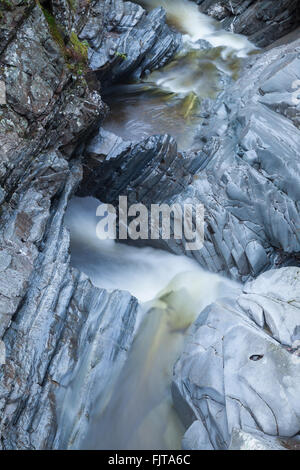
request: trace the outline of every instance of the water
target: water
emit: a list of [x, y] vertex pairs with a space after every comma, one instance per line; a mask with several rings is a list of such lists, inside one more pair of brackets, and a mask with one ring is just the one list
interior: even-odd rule
[[99, 201], [93, 198], [74, 198], [69, 205], [66, 221], [67, 226], [71, 229], [71, 242], [72, 264], [89, 276], [95, 286], [111, 290], [116, 289], [127, 290], [141, 302], [146, 302], [155, 298], [159, 291], [171, 281], [174, 276], [184, 271], [201, 271], [198, 264], [189, 258], [182, 256], [175, 256], [167, 252], [153, 249], [149, 247], [139, 248], [115, 242], [111, 240], [101, 241], [96, 237], [96, 225], [99, 220], [95, 215]]
[[161, 6], [166, 10], [168, 22], [194, 42], [200, 39], [204, 39], [208, 41], [215, 47], [221, 46], [231, 48], [238, 51], [239, 55], [244, 55], [254, 48], [251, 42], [244, 36], [225, 31], [221, 27], [220, 23], [208, 16], [201, 13], [196, 3], [186, 0], [136, 0], [134, 1], [148, 10]]
[[[143, 0], [136, 2], [148, 9], [163, 5], [167, 13], [168, 23], [183, 33], [183, 47], [169, 64], [158, 71], [152, 73], [143, 79], [142, 84], [131, 83], [120, 86], [116, 86], [107, 91], [105, 98], [111, 109], [111, 114], [103, 126], [126, 140], [140, 140], [151, 135], [167, 133], [175, 137], [180, 151], [193, 147], [195, 134], [200, 122], [199, 112], [201, 103], [204, 98], [215, 98], [224, 86], [224, 80], [237, 78], [241, 60], [254, 50], [254, 46], [245, 37], [222, 30], [218, 22], [205, 15], [201, 14], [196, 4], [187, 0]], [[203, 50], [199, 40], [209, 41], [213, 48], [209, 50]]]
[[[103, 411], [99, 402], [94, 404], [89, 433], [81, 448], [94, 449], [151, 449], [155, 450], [180, 449], [184, 429], [173, 407], [170, 389], [173, 366], [181, 351], [189, 326], [206, 306], [224, 296], [236, 296], [241, 286], [205, 271], [192, 259], [149, 248], [139, 248], [108, 241], [100, 241], [96, 236], [96, 208], [99, 202], [92, 198], [73, 198], [65, 220], [71, 231], [71, 264], [86, 273], [95, 285], [109, 290], [120, 289], [127, 290], [137, 297], [141, 306], [137, 334], [127, 361], [115, 387], [107, 392], [108, 404]], [[170, 64], [146, 77], [143, 81], [116, 86], [109, 90], [105, 98], [111, 108], [111, 113], [103, 127], [128, 140], [139, 140], [150, 135], [167, 132], [175, 137], [181, 149], [192, 148], [196, 129], [200, 122], [199, 109], [203, 98], [214, 98], [222, 88], [224, 76], [233, 79], [237, 78], [241, 59], [254, 49], [246, 38], [223, 31], [217, 22], [200, 13], [195, 3], [184, 0], [144, 0], [137, 2], [148, 9], [163, 5], [167, 11], [168, 23], [184, 33], [184, 42], [181, 50]], [[203, 51], [198, 41], [204, 39], [209, 41], [214, 47]]]
[[139, 299], [141, 306], [139, 329], [122, 374], [113, 390], [107, 391], [111, 396], [108, 407], [104, 411], [95, 404], [89, 434], [81, 447], [91, 449], [180, 449], [184, 429], [173, 407], [170, 389], [173, 366], [183, 348], [186, 330], [205, 307], [224, 295], [236, 295], [239, 289], [238, 285], [217, 275], [203, 271], [197, 263], [191, 259], [151, 248], [138, 248], [109, 241], [100, 241], [96, 235], [96, 225], [99, 219], [95, 215], [99, 201], [93, 198], [75, 198], [71, 201], [66, 217], [66, 223], [71, 233], [71, 243], [72, 265], [86, 273], [95, 285], [110, 290], [119, 289], [128, 290]]

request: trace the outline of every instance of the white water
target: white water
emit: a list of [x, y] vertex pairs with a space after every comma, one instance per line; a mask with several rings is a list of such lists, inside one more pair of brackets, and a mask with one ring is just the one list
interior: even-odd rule
[[140, 4], [149, 10], [161, 6], [166, 10], [168, 21], [174, 25], [180, 31], [186, 35], [185, 39], [195, 42], [201, 39], [207, 40], [215, 47], [227, 47], [239, 51], [241, 56], [245, 56], [250, 51], [254, 49], [253, 44], [244, 36], [236, 34], [223, 30], [218, 22], [210, 17], [201, 13], [196, 3], [186, 0], [141, 0], [136, 2]]
[[[141, 0], [136, 2], [148, 9], [163, 5], [167, 13], [167, 21], [183, 33], [183, 46], [171, 62], [164, 67], [143, 78], [142, 83], [119, 86], [113, 86], [110, 95], [105, 98], [111, 109], [111, 114], [103, 125], [106, 129], [120, 136], [126, 140], [141, 140], [151, 135], [167, 133], [175, 137], [180, 151], [193, 147], [194, 139], [199, 123], [199, 109], [203, 98], [215, 98], [222, 89], [222, 82], [224, 75], [235, 79], [238, 74], [241, 60], [256, 48], [246, 38], [223, 30], [218, 22], [205, 15], [201, 14], [196, 4], [187, 0]], [[198, 41], [202, 39], [208, 41], [213, 47], [209, 50], [203, 50]]]
[[[168, 252], [148, 247], [138, 248], [109, 240], [105, 241], [97, 239], [96, 232], [96, 225], [99, 220], [96, 216], [96, 209], [100, 202], [94, 198], [74, 198], [69, 206], [66, 218], [66, 224], [71, 231], [71, 242], [72, 264], [89, 276], [95, 286], [105, 288], [109, 290], [119, 289], [128, 291], [142, 303], [154, 299], [178, 274], [186, 273], [188, 287], [191, 297], [195, 294], [195, 288], [198, 293], [200, 303], [196, 311], [212, 302], [216, 295], [216, 288], [220, 283], [220, 276], [204, 272], [196, 261], [185, 256], [177, 256]], [[202, 288], [205, 295], [205, 303], [201, 295]], [[197, 279], [202, 279], [202, 285], [197, 284]], [[194, 277], [194, 283], [190, 282]]]
[[100, 241], [96, 235], [96, 209], [99, 203], [95, 198], [75, 198], [71, 201], [66, 218], [66, 224], [71, 230], [71, 242], [72, 264], [87, 274], [95, 285], [109, 289], [127, 289], [140, 300], [142, 308], [141, 324], [124, 369], [114, 389], [106, 392], [112, 396], [105, 411], [95, 404], [89, 433], [82, 448], [97, 449], [179, 449], [184, 429], [173, 407], [170, 389], [173, 366], [182, 349], [186, 330], [204, 308], [222, 296], [235, 295], [240, 287], [236, 284], [217, 275], [203, 271], [197, 263], [191, 259], [150, 248], [138, 248], [112, 242]]
[[[88, 436], [82, 447], [92, 449], [180, 449], [184, 429], [173, 407], [170, 389], [173, 366], [182, 349], [188, 327], [206, 306], [224, 296], [236, 296], [240, 287], [232, 282], [206, 272], [192, 259], [149, 248], [138, 248], [110, 241], [102, 242], [96, 236], [96, 208], [99, 202], [92, 198], [73, 198], [65, 220], [71, 231], [71, 244], [72, 264], [87, 274], [95, 285], [109, 290], [118, 289], [127, 290], [139, 299], [142, 307], [139, 329], [124, 368], [113, 390], [108, 390], [109, 402], [105, 410], [95, 402]], [[167, 10], [168, 21], [184, 34], [184, 48], [169, 65], [147, 77], [142, 85], [126, 85], [112, 95], [112, 114], [105, 127], [127, 139], [138, 140], [152, 134], [169, 132], [185, 147], [191, 144], [194, 130], [188, 111], [197, 109], [194, 98], [214, 97], [219, 90], [218, 75], [220, 69], [232, 77], [237, 65], [236, 60], [247, 55], [254, 48], [246, 38], [222, 30], [217, 22], [199, 12], [197, 5], [187, 0], [142, 0], [137, 2], [148, 8], [162, 6]], [[201, 51], [197, 42], [200, 38], [210, 42], [215, 47], [207, 51]], [[171, 101], [166, 98], [171, 94]]]

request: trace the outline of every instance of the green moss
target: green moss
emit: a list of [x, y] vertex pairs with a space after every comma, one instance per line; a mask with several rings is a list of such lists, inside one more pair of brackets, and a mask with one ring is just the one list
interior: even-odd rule
[[55, 20], [55, 19], [51, 13], [46, 9], [40, 5], [44, 15], [49, 27], [50, 32], [52, 36], [55, 41], [59, 46], [64, 56], [66, 53], [66, 49], [63, 35]]
[[75, 32], [72, 32], [70, 36], [70, 42], [72, 46], [73, 50], [78, 57], [80, 57], [83, 62], [87, 62], [88, 54], [88, 43], [85, 41], [81, 42]]
[[76, 0], [67, 0], [68, 4], [70, 8], [73, 12], [76, 12], [77, 7], [77, 3]]
[[67, 65], [68, 69], [78, 76], [78, 77], [82, 77], [85, 73], [86, 71], [86, 67], [85, 67], [81, 64], [72, 63], [68, 63]]
[[10, 0], [0, 0], [0, 20], [1, 22], [4, 17], [5, 19], [5, 11], [12, 11], [14, 7]]
[[87, 69], [88, 55], [88, 50], [89, 44], [85, 41], [80, 41], [76, 33], [72, 31], [66, 45], [63, 32], [63, 29], [60, 25], [56, 23], [54, 16], [45, 8], [38, 3], [38, 4], [42, 10], [48, 25], [51, 34], [54, 40], [59, 46], [68, 68], [74, 73], [79, 76], [84, 75]]
[[121, 53], [117, 51], [115, 52], [115, 56], [119, 57], [123, 60], [126, 60], [127, 59], [127, 55], [123, 53]]
[[6, 7], [8, 9], [12, 9], [13, 7], [13, 5], [11, 1], [9, 0], [0, 0], [0, 6], [3, 6], [4, 8]]

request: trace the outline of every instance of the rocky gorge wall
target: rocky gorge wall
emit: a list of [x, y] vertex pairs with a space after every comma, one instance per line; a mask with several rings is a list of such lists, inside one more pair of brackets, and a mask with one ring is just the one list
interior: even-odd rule
[[80, 190], [81, 195], [92, 194], [105, 202], [116, 203], [119, 194], [127, 195], [130, 203], [139, 202], [149, 205], [154, 202], [176, 203], [183, 206], [185, 202], [202, 203], [205, 208], [204, 247], [200, 250], [188, 252], [185, 240], [160, 240], [162, 246], [178, 254], [183, 253], [193, 257], [209, 271], [218, 272], [244, 282], [267, 269], [292, 264], [299, 265], [300, 244], [299, 239], [299, 144], [300, 140], [298, 86], [300, 65], [298, 40], [289, 45], [271, 50], [251, 60], [238, 80], [225, 88], [215, 101], [204, 100], [202, 107], [202, 122], [198, 131], [197, 150], [190, 152], [178, 152], [175, 140], [168, 136], [154, 136], [137, 143], [115, 141], [113, 136], [100, 131], [87, 148], [84, 166], [84, 175]]
[[[238, 82], [231, 85], [217, 101], [204, 103], [202, 127], [199, 131], [199, 151], [188, 154], [178, 154], [175, 140], [168, 136], [156, 136], [139, 143], [126, 143], [98, 129], [109, 110], [101, 98], [102, 89], [111, 83], [131, 77], [135, 78], [166, 63], [181, 45], [181, 36], [166, 25], [164, 10], [155, 8], [149, 15], [138, 5], [118, 0], [101, 0], [77, 4], [62, 0], [42, 2], [12, 0], [11, 4], [0, 1], [0, 186], [1, 215], [0, 256], [0, 337], [6, 345], [6, 364], [0, 367], [0, 444], [3, 449], [77, 448], [84, 439], [92, 403], [96, 396], [105, 396], [119, 374], [133, 340], [136, 327], [137, 301], [127, 293], [116, 291], [112, 293], [94, 287], [88, 278], [70, 266], [69, 234], [64, 225], [64, 214], [72, 194], [93, 195], [114, 203], [118, 194], [128, 194], [132, 201], [156, 202], [193, 199], [204, 202], [207, 212], [205, 250], [195, 256], [203, 267], [244, 281], [256, 277], [268, 268], [299, 263], [299, 105], [295, 98], [294, 80], [299, 79], [299, 41], [254, 58]], [[271, 326], [271, 340], [262, 332], [258, 333], [264, 344], [289, 345], [293, 351], [283, 353], [290, 364], [297, 355], [297, 320], [291, 319], [290, 335], [280, 339]], [[299, 412], [293, 398], [291, 408], [284, 412], [296, 416], [288, 429], [260, 426], [260, 431], [275, 435], [295, 435], [299, 426]], [[218, 429], [223, 447], [229, 446], [229, 434], [237, 425], [235, 419], [232, 426]], [[254, 305], [251, 321], [263, 328], [261, 308]], [[177, 365], [175, 380], [178, 388], [189, 380], [187, 370], [180, 373]], [[196, 413], [188, 425], [194, 420], [208, 426], [201, 413]], [[289, 306], [292, 300], [299, 309], [298, 301], [287, 297], [281, 303]], [[184, 252], [184, 245], [167, 248], [177, 252]], [[190, 397], [181, 392], [181, 398], [190, 404]], [[216, 375], [221, 382], [223, 376], [216, 367]], [[228, 412], [222, 401], [223, 416]], [[71, 412], [67, 405], [71, 399], [73, 407]], [[293, 27], [288, 21], [284, 31]]]
[[300, 23], [300, 6], [298, 0], [205, 0], [193, 0], [198, 4], [201, 11], [222, 22], [222, 26], [226, 29], [229, 29], [237, 33], [247, 35], [251, 41], [260, 47], [265, 47], [286, 34], [299, 27]]
[[[63, 1], [41, 3], [17, 1], [10, 4], [1, 1], [1, 35], [0, 76], [2, 95], [0, 112], [1, 248], [0, 265], [0, 336], [6, 347], [6, 363], [1, 368], [0, 399], [0, 419], [1, 449], [37, 449], [76, 446], [84, 435], [90, 407], [96, 395], [107, 393], [123, 363], [134, 336], [137, 308], [137, 301], [126, 292], [110, 292], [94, 288], [88, 279], [70, 266], [69, 235], [63, 223], [66, 208], [82, 177], [80, 153], [74, 153], [79, 143], [98, 126], [108, 111], [100, 96], [100, 82], [92, 70], [96, 61], [106, 77], [115, 78], [164, 63], [179, 44], [180, 36], [168, 31], [162, 9], [148, 17], [141, 7], [119, 1], [101, 1], [74, 6]], [[130, 35], [129, 47], [133, 46], [135, 27], [139, 22], [147, 40], [142, 47], [137, 37], [130, 64], [121, 57], [121, 42], [126, 43]], [[58, 417], [71, 384], [76, 381], [76, 377], [82, 378], [72, 414]], [[87, 49], [86, 36], [94, 47]], [[87, 65], [89, 53], [92, 66]]]

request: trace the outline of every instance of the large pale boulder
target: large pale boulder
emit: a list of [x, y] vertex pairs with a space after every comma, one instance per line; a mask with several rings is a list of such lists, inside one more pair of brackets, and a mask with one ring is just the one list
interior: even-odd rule
[[176, 364], [173, 387], [174, 401], [187, 426], [191, 426], [184, 437], [184, 447], [189, 448], [204, 448], [225, 449], [229, 447], [234, 428], [250, 434], [259, 434], [277, 437], [294, 437], [300, 430], [300, 405], [299, 401], [300, 387], [300, 296], [300, 268], [291, 267], [267, 272], [245, 286], [241, 294], [236, 300], [224, 299], [206, 308], [200, 315], [190, 331], [184, 352]]

